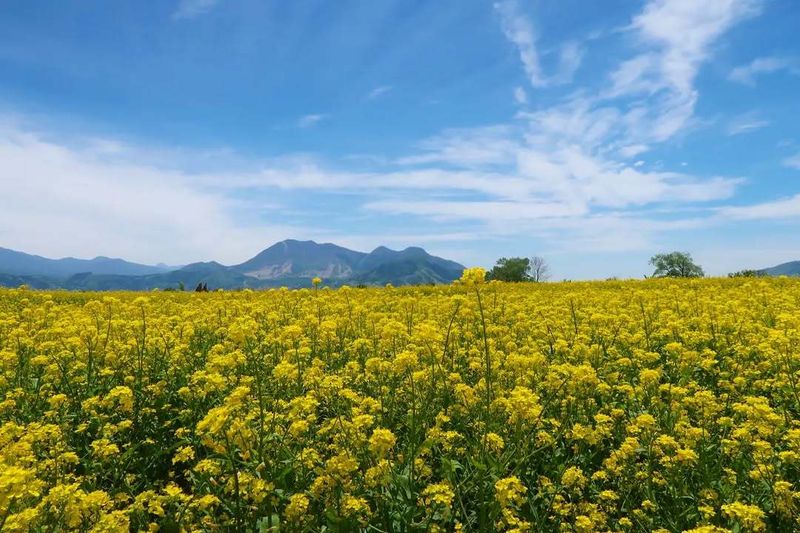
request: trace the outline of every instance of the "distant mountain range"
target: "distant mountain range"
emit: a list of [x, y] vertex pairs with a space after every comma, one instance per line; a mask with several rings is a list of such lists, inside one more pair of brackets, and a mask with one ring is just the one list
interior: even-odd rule
[[320, 244], [313, 241], [301, 241], [289, 239], [270, 246], [249, 260], [237, 265], [227, 266], [214, 262], [195, 263], [180, 267], [172, 267], [161, 264], [153, 266], [134, 263], [119, 259], [100, 257], [88, 260], [71, 258], [50, 259], [0, 247], [0, 286], [17, 286], [25, 284], [33, 288], [60, 288], [76, 290], [142, 290], [176, 288], [182, 283], [187, 290], [193, 290], [198, 283], [206, 283], [210, 289], [258, 288], [283, 286], [296, 287], [310, 286], [313, 277], [321, 277], [327, 285], [382, 285], [389, 283], [396, 285], [449, 283], [461, 276], [464, 267], [458, 263], [430, 255], [422, 248], [410, 247], [398, 252], [381, 246], [369, 253], [355, 251], [329, 243]]
[[758, 271], [760, 274], [770, 276], [800, 276], [800, 261], [792, 261]]

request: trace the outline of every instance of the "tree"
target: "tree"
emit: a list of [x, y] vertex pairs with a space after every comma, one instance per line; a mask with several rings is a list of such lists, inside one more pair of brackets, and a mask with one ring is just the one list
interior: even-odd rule
[[530, 259], [529, 278], [530, 276], [531, 281], [538, 282], [544, 281], [550, 277], [550, 269], [548, 264], [545, 259], [539, 256], [535, 256]]
[[498, 259], [496, 264], [487, 274], [486, 279], [493, 280], [509, 282], [521, 282], [530, 280], [530, 271], [531, 267], [529, 258], [513, 257], [515, 258], [502, 258]]
[[657, 254], [650, 259], [649, 264], [656, 268], [651, 277], [672, 277], [691, 278], [702, 277], [705, 275], [703, 269], [698, 265], [694, 263], [690, 253], [676, 252]]
[[727, 274], [729, 278], [748, 277], [762, 277], [764, 274], [760, 271], [750, 269], [741, 270]]

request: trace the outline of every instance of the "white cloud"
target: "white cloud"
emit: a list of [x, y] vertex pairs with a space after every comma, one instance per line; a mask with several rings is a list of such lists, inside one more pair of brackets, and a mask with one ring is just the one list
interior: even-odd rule
[[643, 144], [633, 144], [631, 145], [623, 146], [617, 151], [621, 156], [626, 159], [635, 157], [640, 154], [645, 152], [649, 149], [647, 145]]
[[582, 63], [584, 52], [583, 48], [576, 42], [572, 41], [567, 41], [561, 48], [559, 56], [560, 60], [558, 72], [550, 79], [553, 84], [565, 84], [570, 83], [573, 79], [575, 74], [580, 67]]
[[528, 99], [527, 94], [523, 87], [514, 87], [514, 98], [517, 104], [521, 105], [525, 105], [528, 103]]
[[580, 65], [583, 57], [583, 50], [576, 42], [568, 42], [561, 46], [558, 71], [552, 77], [545, 74], [540, 63], [539, 51], [537, 47], [537, 37], [532, 23], [529, 17], [524, 14], [518, 0], [500, 0], [493, 5], [500, 16], [501, 27], [507, 39], [516, 47], [525, 72], [532, 86], [538, 88], [569, 83]]
[[517, 0], [503, 0], [494, 4], [495, 9], [500, 13], [502, 29], [507, 39], [517, 47], [520, 58], [531, 84], [535, 87], [540, 87], [546, 85], [546, 81], [542, 72], [536, 47], [536, 40], [530, 20], [521, 13]]
[[[559, 104], [517, 114], [516, 124], [486, 128], [449, 130], [421, 144], [421, 153], [399, 159], [400, 164], [440, 165], [468, 171], [453, 182], [453, 173], [435, 174], [430, 168], [420, 169], [417, 184], [442, 185], [444, 190], [464, 189], [480, 193], [484, 198], [391, 199], [368, 202], [368, 208], [398, 215], [429, 217], [439, 220], [476, 220], [495, 230], [515, 219], [514, 229], [522, 232], [527, 223], [559, 229], [569, 225], [573, 243], [586, 238], [610, 248], [612, 244], [592, 233], [603, 210], [619, 210], [613, 224], [628, 241], [641, 244], [655, 234], [701, 224], [700, 219], [642, 222], [642, 216], [633, 214], [639, 208], [653, 213], [660, 207], [674, 212], [696, 203], [707, 214], [714, 212], [707, 204], [732, 198], [743, 179], [737, 177], [695, 176], [683, 172], [645, 171], [636, 156], [686, 131], [693, 124], [698, 92], [693, 83], [702, 64], [710, 59], [715, 41], [736, 22], [757, 13], [759, 2], [743, 0], [720, 0], [705, 6], [690, 0], [651, 0], [628, 28], [642, 50], [613, 69], [607, 86], [594, 95], [584, 89]], [[506, 37], [517, 46], [523, 66], [534, 88], [554, 83], [554, 77], [542, 73], [532, 22], [520, 12], [520, 3], [510, 0], [495, 3]], [[565, 47], [567, 57], [579, 57], [578, 49]], [[515, 90], [516, 100], [521, 103], [524, 90]], [[752, 121], [739, 127], [755, 128]]]
[[392, 91], [393, 87], [389, 85], [384, 85], [375, 88], [368, 93], [366, 98], [369, 100], [375, 99], [391, 91]]
[[652, 141], [661, 142], [674, 136], [690, 125], [698, 95], [694, 81], [700, 66], [709, 59], [715, 41], [736, 23], [759, 12], [761, 2], [757, 0], [716, 0], [709, 2], [699, 2], [695, 0], [650, 0], [639, 14], [635, 16], [629, 28], [644, 51], [623, 62], [610, 75], [611, 86], [602, 96], [611, 98], [647, 96], [647, 103], [634, 108], [627, 114], [631, 130], [637, 130], [637, 134]]
[[733, 69], [727, 77], [731, 80], [746, 85], [754, 86], [757, 75], [774, 73], [782, 70], [786, 70], [795, 75], [800, 75], [800, 64], [796, 59], [785, 57], [772, 56], [766, 57], [756, 58], [748, 64], [739, 66]]
[[[4, 192], [0, 197], [0, 242], [3, 246], [49, 256], [74, 256], [93, 257], [99, 254], [146, 262], [163, 261], [174, 264], [212, 258], [224, 261], [241, 261], [290, 229], [278, 226], [245, 227], [236, 223], [232, 213], [236, 206], [225, 198], [197, 186], [194, 176], [176, 170], [160, 169], [149, 164], [109, 161], [106, 152], [70, 147], [35, 133], [6, 124], [0, 124], [0, 183]], [[126, 149], [123, 143], [110, 140], [108, 146], [115, 146], [115, 155]]]
[[695, 0], [651, 0], [640, 14], [633, 19], [632, 27], [643, 43], [648, 43], [655, 47], [656, 53], [639, 56], [650, 60], [646, 68], [640, 68], [639, 76], [649, 75], [658, 86], [667, 85], [679, 93], [691, 92], [695, 75], [700, 65], [708, 59], [712, 43], [739, 20], [758, 14], [761, 4], [760, 0], [717, 0], [702, 2]]
[[800, 153], [799, 153], [792, 156], [785, 158], [782, 162], [784, 166], [795, 169], [800, 170]]
[[216, 5], [220, 3], [220, 0], [180, 0], [176, 10], [173, 15], [174, 18], [191, 18], [211, 11]]
[[728, 124], [726, 130], [727, 135], [732, 136], [749, 133], [768, 126], [770, 122], [760, 117], [758, 113], [754, 111], [752, 111], [733, 118]]
[[419, 143], [423, 153], [400, 158], [397, 162], [405, 165], [436, 164], [440, 163], [469, 168], [493, 164], [500, 165], [509, 163], [513, 158], [519, 146], [514, 137], [513, 130], [510, 126], [500, 125], [474, 128], [445, 130], [439, 135]]
[[718, 214], [723, 218], [727, 218], [741, 220], [762, 220], [777, 219], [796, 218], [800, 217], [800, 194], [794, 196], [778, 200], [743, 206], [735, 206], [722, 208], [718, 210]]
[[300, 117], [297, 121], [297, 127], [304, 128], [310, 127], [315, 125], [322, 121], [327, 119], [330, 116], [326, 114], [310, 114]]

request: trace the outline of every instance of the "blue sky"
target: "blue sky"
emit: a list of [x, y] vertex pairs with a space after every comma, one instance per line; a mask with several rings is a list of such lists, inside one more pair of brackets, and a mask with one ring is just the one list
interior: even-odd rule
[[381, 244], [399, 248], [414, 244], [466, 264], [489, 266], [502, 255], [544, 255], [557, 279], [642, 276], [652, 253], [675, 249], [689, 251], [712, 274], [800, 259], [800, 36], [800, 3], [793, 0], [664, 0], [587, 2], [583, 0], [358, 0], [186, 0], [141, 2], [6, 0], [0, 12], [0, 245], [53, 257], [109, 255], [145, 262], [181, 263], [212, 259], [235, 264], [281, 238], [311, 238], [367, 251]]

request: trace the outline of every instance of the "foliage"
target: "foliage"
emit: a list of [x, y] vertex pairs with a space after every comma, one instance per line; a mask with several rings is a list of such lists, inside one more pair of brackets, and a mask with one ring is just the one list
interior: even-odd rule
[[530, 277], [530, 259], [519, 257], [506, 258], [504, 257], [497, 260], [496, 264], [491, 270], [487, 272], [487, 279], [492, 280], [508, 282], [516, 282], [529, 281]]
[[676, 252], [657, 254], [650, 259], [649, 264], [655, 267], [652, 277], [698, 278], [704, 276], [704, 271], [700, 266], [694, 263], [690, 253]]
[[763, 272], [757, 270], [749, 269], [745, 269], [727, 274], [729, 278], [745, 277], [750, 278], [757, 277], [761, 277], [765, 275]]
[[800, 495], [800, 280], [759, 278], [552, 283], [539, 286], [485, 282], [483, 269], [467, 269], [457, 285], [430, 287], [312, 289], [227, 292], [83, 293], [0, 290], [0, 529], [4, 531], [486, 531], [798, 531]]
[[487, 279], [506, 282], [543, 281], [549, 277], [549, 267], [543, 258], [537, 256], [532, 258], [515, 257], [509, 258], [504, 257], [497, 260], [496, 264], [487, 274]]

